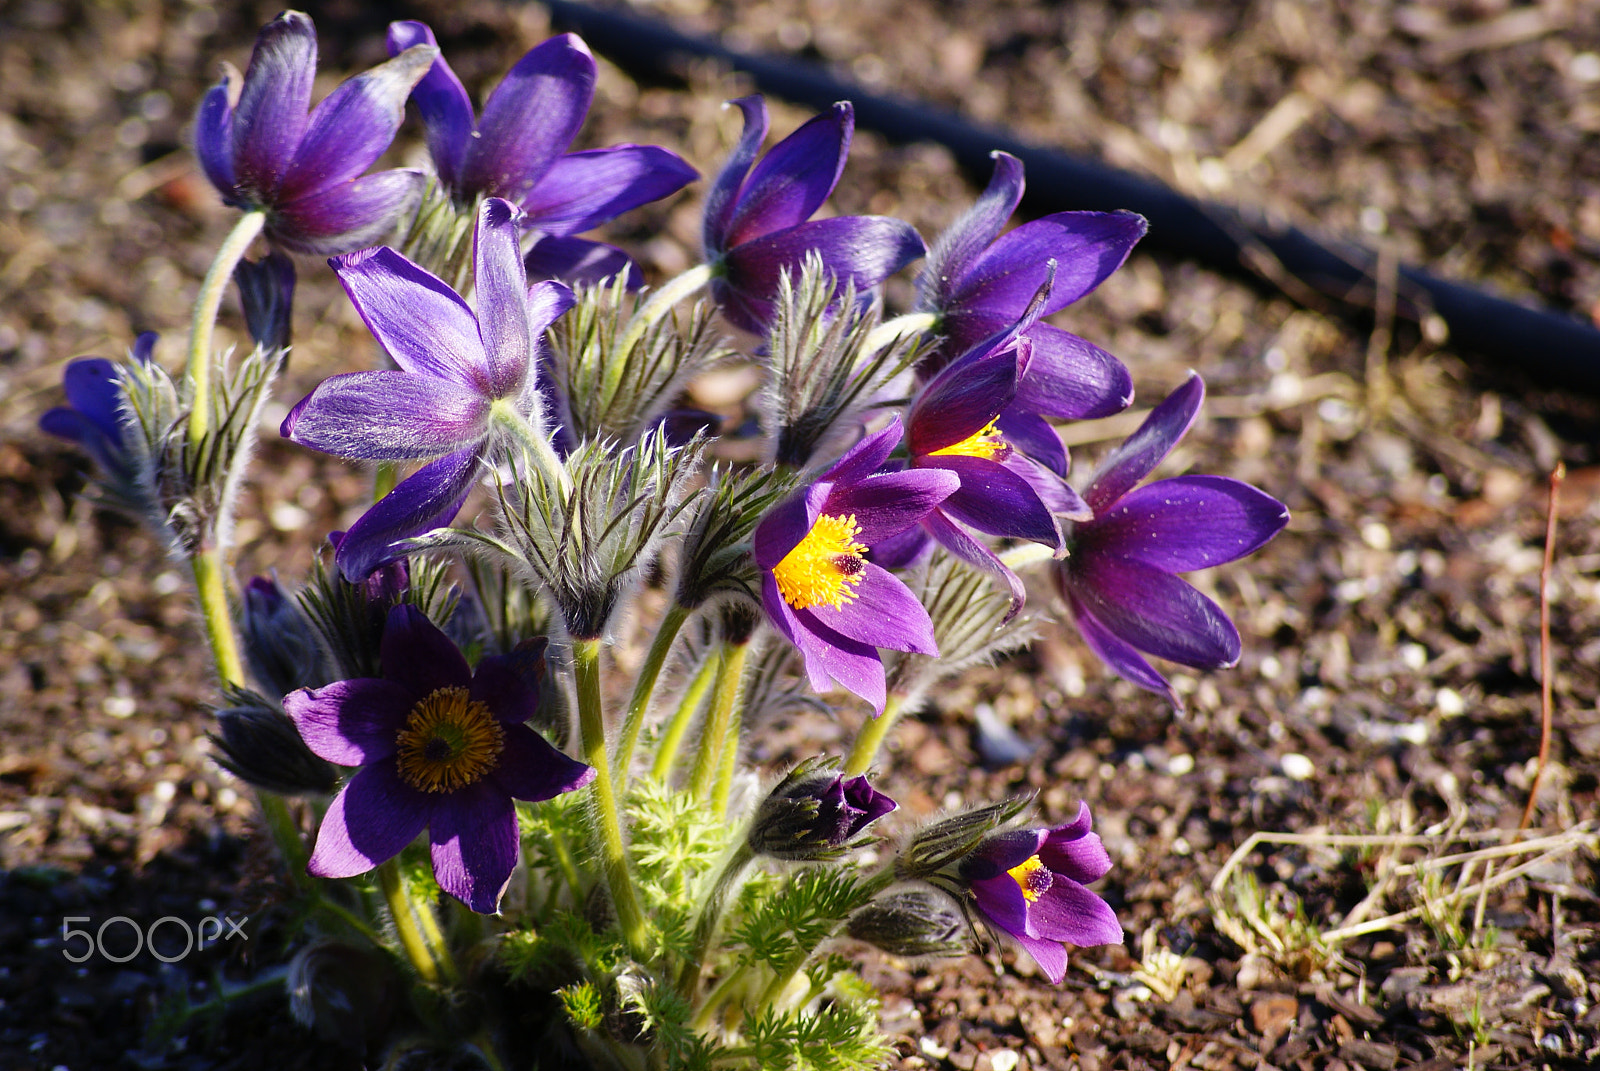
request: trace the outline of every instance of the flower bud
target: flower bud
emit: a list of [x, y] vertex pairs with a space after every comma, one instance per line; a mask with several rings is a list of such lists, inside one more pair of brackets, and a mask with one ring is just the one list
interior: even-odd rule
[[280, 697], [298, 688], [321, 686], [329, 681], [322, 650], [309, 622], [274, 577], [257, 576], [250, 579], [244, 587], [243, 644], [252, 675], [274, 695]]
[[334, 767], [309, 751], [291, 720], [271, 702], [257, 694], [243, 689], [230, 689], [227, 696], [231, 705], [216, 711], [217, 731], [209, 735], [218, 750], [217, 763], [248, 784], [285, 797], [332, 792], [336, 777]]
[[912, 888], [893, 892], [875, 899], [849, 917], [845, 928], [848, 935], [891, 954], [906, 957], [963, 955], [967, 950], [965, 919], [957, 905], [946, 896], [929, 889]]
[[775, 858], [794, 861], [822, 861], [836, 858], [849, 848], [864, 827], [896, 808], [896, 802], [871, 787], [864, 776], [846, 780], [834, 772], [834, 762], [812, 759], [801, 763], [772, 791], [758, 809], [746, 839], [752, 851]]
[[293, 261], [281, 252], [274, 250], [259, 261], [241, 260], [235, 270], [234, 276], [239, 290], [247, 330], [253, 342], [263, 349], [287, 350], [290, 344], [295, 271]]
[[915, 833], [903, 849], [896, 864], [897, 876], [908, 879], [929, 879], [948, 866], [970, 855], [986, 836], [1014, 818], [1031, 803], [1032, 795], [1026, 794], [959, 813], [932, 823]]

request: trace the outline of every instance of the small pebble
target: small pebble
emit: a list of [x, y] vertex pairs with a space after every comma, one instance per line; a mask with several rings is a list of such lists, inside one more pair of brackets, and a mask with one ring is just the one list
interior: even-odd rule
[[1466, 704], [1464, 698], [1456, 691], [1448, 687], [1443, 687], [1438, 690], [1435, 697], [1436, 708], [1442, 717], [1458, 717], [1466, 712]]
[[1014, 1050], [1000, 1050], [990, 1054], [990, 1064], [994, 1071], [1013, 1071], [1018, 1065], [1020, 1058]]
[[1285, 775], [1294, 781], [1304, 781], [1312, 777], [1316, 771], [1314, 764], [1307, 756], [1297, 753], [1286, 753], [1280, 760], [1280, 767]]
[[1171, 757], [1167, 763], [1167, 772], [1173, 776], [1183, 776], [1193, 771], [1195, 767], [1195, 760], [1193, 755], [1186, 753], [1181, 753]]

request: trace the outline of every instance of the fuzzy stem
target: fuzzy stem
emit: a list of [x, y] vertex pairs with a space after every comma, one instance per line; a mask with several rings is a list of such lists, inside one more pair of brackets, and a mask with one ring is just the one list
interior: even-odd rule
[[246, 680], [229, 604], [224, 564], [221, 559], [221, 548], [209, 543], [195, 552], [191, 564], [195, 579], [203, 624], [219, 678], [224, 685], [242, 686]]
[[863, 357], [869, 356], [890, 345], [899, 337], [924, 333], [932, 329], [938, 320], [936, 314], [928, 312], [912, 312], [895, 317], [882, 323], [872, 330], [862, 348]]
[[690, 1026], [697, 1031], [703, 1031], [709, 1026], [716, 1011], [728, 998], [734, 988], [741, 982], [748, 970], [747, 965], [740, 965], [732, 970], [711, 992], [693, 1018]]
[[380, 885], [403, 949], [409, 961], [427, 983], [436, 984], [439, 977], [439, 969], [418, 926], [412, 903], [395, 859], [391, 858], [377, 867]]
[[651, 294], [631, 319], [626, 330], [612, 350], [601, 395], [607, 398], [614, 396], [624, 372], [628, 366], [627, 357], [649, 329], [675, 306], [678, 302], [706, 285], [714, 277], [711, 265], [702, 264], [688, 270], [664, 284]]
[[672, 602], [660, 622], [645, 659], [638, 672], [612, 762], [612, 771], [619, 796], [625, 792], [632, 758], [653, 693], [674, 641], [692, 611], [676, 602]]
[[416, 916], [419, 921], [422, 935], [428, 947], [431, 956], [439, 966], [446, 981], [451, 984], [460, 984], [460, 974], [443, 933], [439, 926], [436, 913], [431, 904], [419, 903], [416, 907]]
[[[758, 1012], [774, 1006], [777, 999], [781, 996], [815, 951], [831, 933], [811, 945], [789, 970], [777, 973], [763, 992], [754, 1010]], [[893, 865], [881, 869], [859, 887], [864, 902], [868, 901], [887, 888], [897, 879]]]
[[384, 943], [379, 934], [363, 919], [347, 908], [323, 896], [316, 900], [314, 905], [315, 909], [327, 912], [373, 943], [377, 947], [382, 948]]
[[596, 822], [603, 870], [624, 940], [631, 954], [642, 961], [645, 957], [646, 925], [633, 888], [621, 825], [618, 801], [612, 782], [607, 752], [599, 675], [599, 640], [574, 638], [572, 642], [572, 656], [576, 681], [583, 760], [595, 769], [592, 813]]
[[209, 430], [210, 404], [210, 374], [213, 361], [212, 344], [216, 320], [227, 285], [241, 258], [264, 226], [266, 216], [263, 210], [253, 210], [244, 214], [223, 242], [203, 281], [194, 309], [189, 340], [187, 375], [191, 385], [191, 407], [188, 426], [188, 438], [191, 446], [197, 446]]
[[843, 777], [853, 777], [865, 773], [873, 763], [887, 735], [896, 723], [901, 713], [904, 701], [904, 696], [892, 694], [887, 697], [883, 713], [865, 722], [855, 740], [843, 768]]
[[678, 976], [678, 990], [685, 998], [692, 1001], [700, 976], [707, 961], [718, 928], [729, 900], [738, 891], [747, 868], [755, 857], [746, 840], [741, 840], [721, 870], [698, 916], [689, 955], [685, 960]]
[[740, 751], [743, 703], [736, 703], [730, 715], [722, 749], [722, 753], [712, 793], [712, 808], [715, 815], [726, 819], [732, 782]]
[[686, 688], [680, 700], [678, 707], [662, 735], [652, 767], [652, 776], [659, 781], [665, 781], [670, 775], [688, 727], [694, 716], [698, 711], [711, 684], [719, 659], [711, 658], [704, 661]]
[[731, 717], [738, 695], [747, 645], [723, 642], [710, 708], [705, 719], [688, 790], [695, 799], [709, 799], [713, 779], [719, 765]]
[[315, 883], [306, 869], [309, 857], [300, 828], [290, 811], [286, 800], [281, 796], [258, 789], [256, 794], [266, 828], [283, 857], [292, 884], [302, 892], [309, 891]]
[[547, 479], [553, 482], [564, 495], [570, 494], [572, 487], [571, 477], [547, 436], [534, 426], [508, 402], [502, 399], [492, 403], [491, 418], [500, 428], [510, 433], [513, 439], [524, 448]]
[[552, 823], [546, 823], [551, 836], [551, 842], [557, 865], [572, 894], [574, 904], [581, 904], [583, 899], [581, 879], [576, 867], [571, 848], [567, 841], [565, 834]]

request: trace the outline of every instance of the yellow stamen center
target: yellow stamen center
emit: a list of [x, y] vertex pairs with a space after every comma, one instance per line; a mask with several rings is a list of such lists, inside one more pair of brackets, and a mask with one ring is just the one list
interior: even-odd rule
[[860, 529], [853, 514], [848, 517], [821, 515], [806, 535], [772, 570], [781, 595], [792, 608], [801, 609], [824, 604], [836, 609], [856, 598], [854, 588], [861, 582], [865, 564], [863, 557], [869, 547], [854, 541]]
[[477, 782], [495, 767], [504, 745], [504, 732], [484, 702], [470, 700], [467, 688], [447, 687], [433, 692], [414, 705], [398, 738], [398, 764], [401, 777], [412, 786], [426, 792], [451, 792]]
[[1053, 875], [1043, 864], [1038, 855], [1034, 855], [1007, 872], [1017, 883], [1027, 901], [1035, 902], [1043, 892], [1047, 890], [1053, 882]]
[[996, 421], [990, 421], [986, 426], [962, 441], [932, 452], [929, 456], [951, 455], [966, 456], [990, 459], [1010, 448], [996, 428]]

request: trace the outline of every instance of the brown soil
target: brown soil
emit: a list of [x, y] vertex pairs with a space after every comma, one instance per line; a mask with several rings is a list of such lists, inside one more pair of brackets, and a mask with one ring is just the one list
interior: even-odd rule
[[[1060, 319], [1123, 357], [1147, 406], [1194, 368], [1209, 382], [1208, 411], [1167, 466], [1247, 478], [1291, 505], [1291, 528], [1252, 560], [1196, 578], [1232, 612], [1247, 642], [1238, 670], [1179, 677], [1187, 715], [1108, 677], [1062, 625], [1025, 655], [970, 675], [897, 733], [884, 782], [911, 817], [1032, 787], [1052, 820], [1086, 798], [1117, 866], [1101, 887], [1128, 929], [1127, 947], [1082, 950], [1057, 988], [1010, 951], [922, 965], [867, 956], [903, 1068], [1589, 1068], [1600, 1058], [1600, 919], [1592, 852], [1600, 760], [1600, 405], [1474, 361], [1465, 341], [1430, 343], [1415, 328], [1300, 308], [1265, 284], [1139, 253], [1099, 291]], [[189, 301], [229, 218], [184, 151], [188, 117], [223, 57], [241, 65], [274, 4], [220, 9], [174, 1], [103, 4], [20, 0], [0, 10], [0, 888], [0, 1065], [21, 1068], [354, 1066], [355, 1057], [300, 1035], [277, 996], [257, 995], [163, 1043], [146, 1038], [166, 1002], [284, 959], [272, 866], [243, 790], [206, 757], [208, 673], [183, 571], [140, 531], [82, 499], [81, 460], [33, 429], [71, 356], [120, 353], [140, 329], [167, 332], [162, 358], [174, 364]], [[1584, 0], [1162, 4], [663, 0], [640, 9], [741, 48], [803, 54], [876, 90], [911, 96], [1231, 202], [1375, 245], [1441, 274], [1592, 317], [1600, 314], [1600, 23]], [[468, 87], [479, 92], [549, 30], [542, 7], [420, 0], [381, 13], [347, 1], [314, 6], [325, 72], [318, 90], [380, 57], [388, 17], [427, 18]], [[349, 520], [365, 488], [361, 474], [274, 441], [265, 445], [243, 513], [241, 572], [303, 573], [314, 541]], [[660, 142], [713, 173], [732, 131], [719, 102], [744, 91], [738, 80], [698, 67], [683, 86], [641, 86], [606, 66], [585, 143]], [[971, 201], [976, 189], [937, 147], [894, 148], [860, 133], [833, 209], [897, 214], [933, 236]], [[62, 917], [198, 918], [250, 915], [249, 938], [165, 968], [146, 952], [122, 965], [63, 959]], [[1533, 781], [1540, 725], [1539, 585], [1549, 471], [1567, 464], [1551, 589], [1555, 741], [1528, 837], [1580, 831], [1546, 851], [1451, 862], [1445, 856], [1511, 842]], [[362, 365], [371, 345], [328, 272], [303, 262], [288, 401], [326, 374]], [[689, 265], [697, 232], [698, 187], [615, 228], [657, 278]], [[1028, 761], [986, 766], [972, 711], [984, 702], [1033, 749]], [[838, 722], [798, 722], [760, 748], [763, 761], [841, 740], [861, 715], [845, 708]], [[1260, 893], [1210, 886], [1232, 853], [1255, 832], [1301, 833], [1301, 842], [1259, 845], [1236, 865]], [[1125, 423], [1080, 431], [1079, 472]], [[1315, 936], [1411, 909], [1419, 910], [1329, 947]], [[804, 116], [780, 105], [772, 126], [782, 134]], [[1452, 894], [1519, 867], [1482, 896]], [[1327, 842], [1325, 834], [1372, 835], [1361, 845]]]

